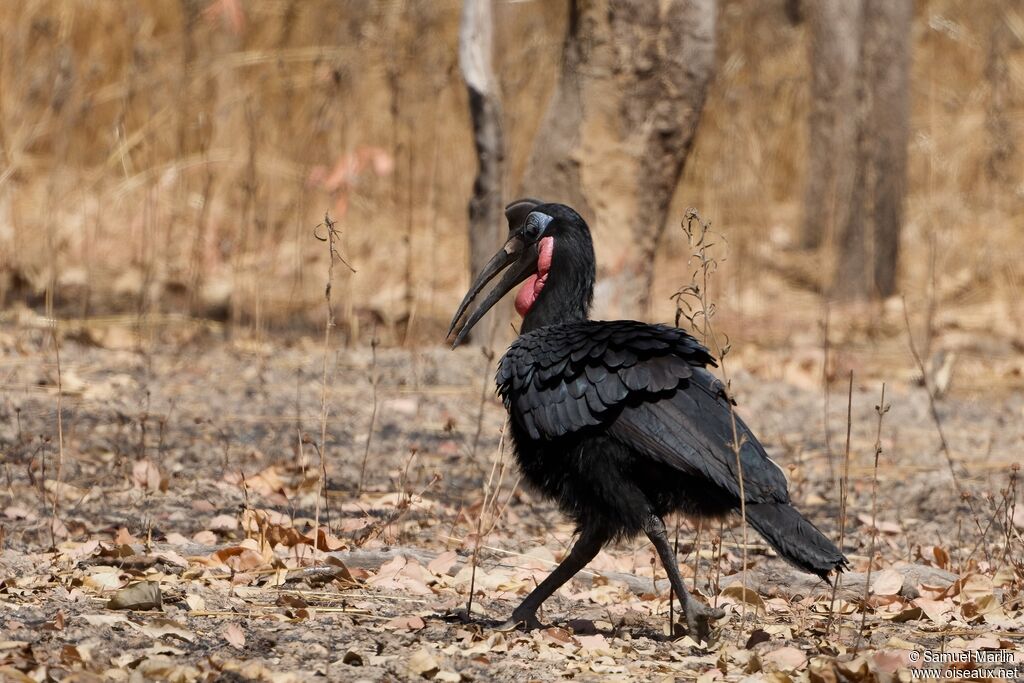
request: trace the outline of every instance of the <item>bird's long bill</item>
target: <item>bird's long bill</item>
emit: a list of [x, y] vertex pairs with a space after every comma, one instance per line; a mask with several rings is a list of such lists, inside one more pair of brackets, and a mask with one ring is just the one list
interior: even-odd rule
[[482, 289], [503, 270], [510, 268], [502, 278], [490, 291], [485, 298], [467, 319], [455, 338], [452, 347], [457, 347], [486, 312], [513, 288], [537, 272], [537, 251], [534, 244], [524, 248], [523, 241], [517, 236], [512, 236], [505, 245], [488, 263], [477, 276], [453, 317], [447, 336], [451, 336], [461, 318]]

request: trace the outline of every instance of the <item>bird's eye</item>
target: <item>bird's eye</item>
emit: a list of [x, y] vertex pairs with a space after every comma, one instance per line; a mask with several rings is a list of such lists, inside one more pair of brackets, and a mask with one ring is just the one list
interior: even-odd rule
[[523, 231], [526, 238], [531, 241], [534, 241], [540, 237], [553, 219], [551, 216], [538, 212], [533, 212], [528, 215], [524, 225]]

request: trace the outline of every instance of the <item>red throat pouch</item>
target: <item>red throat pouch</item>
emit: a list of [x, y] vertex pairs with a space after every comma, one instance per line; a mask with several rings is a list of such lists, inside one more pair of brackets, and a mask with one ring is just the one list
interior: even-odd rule
[[515, 307], [520, 316], [525, 317], [536, 301], [546, 282], [551, 265], [554, 237], [544, 237], [539, 242], [537, 267], [539, 271], [527, 279], [522, 286], [515, 299]]

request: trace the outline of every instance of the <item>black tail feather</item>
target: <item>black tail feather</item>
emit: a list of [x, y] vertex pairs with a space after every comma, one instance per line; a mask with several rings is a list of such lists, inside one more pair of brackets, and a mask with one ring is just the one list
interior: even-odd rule
[[831, 571], [840, 572], [848, 567], [848, 560], [836, 546], [794, 508], [788, 504], [765, 503], [761, 504], [746, 504], [746, 520], [782, 557], [798, 568], [818, 576], [828, 583]]

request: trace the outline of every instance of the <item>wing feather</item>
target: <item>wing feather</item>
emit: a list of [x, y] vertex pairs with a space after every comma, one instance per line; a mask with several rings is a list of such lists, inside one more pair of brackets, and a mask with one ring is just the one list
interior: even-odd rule
[[615, 411], [627, 403], [635, 403], [674, 389], [692, 374], [693, 368], [715, 363], [709, 353], [689, 335], [677, 328], [626, 321], [599, 322], [580, 321], [546, 327], [520, 336], [501, 360], [496, 377], [500, 394], [514, 418], [526, 426], [532, 438], [552, 439], [589, 427], [608, 424]]
[[620, 377], [619, 373], [609, 373], [604, 380], [598, 383], [594, 386], [602, 402], [607, 406], [611, 406], [619, 404], [626, 398], [629, 393], [629, 389]]
[[[499, 393], [515, 421], [535, 440], [555, 439], [599, 425], [609, 434], [662, 463], [706, 479], [739, 497], [739, 472], [733, 447], [732, 408], [723, 384], [705, 368], [716, 364], [708, 351], [686, 332], [673, 327], [628, 321], [597, 322], [581, 321], [546, 327], [518, 337], [500, 362], [496, 376]], [[752, 503], [789, 501], [785, 477], [741, 419], [735, 418], [739, 438], [745, 497]]]
[[593, 384], [599, 383], [604, 380], [608, 373], [608, 368], [602, 364], [598, 363], [587, 365], [585, 369], [586, 380]]
[[717, 378], [701, 368], [669, 398], [627, 406], [610, 426], [608, 433], [655, 459], [676, 468], [705, 478], [739, 498], [739, 473], [734, 445], [732, 421], [735, 417], [744, 485], [744, 495], [748, 503], [785, 503], [789, 501], [787, 483], [783, 472], [769, 457], [760, 443], [741, 419], [734, 414]]
[[648, 366], [658, 365], [656, 363], [638, 363], [623, 369], [618, 375], [629, 390], [635, 392], [640, 392], [652, 389], [651, 385], [652, 375], [651, 371]]

